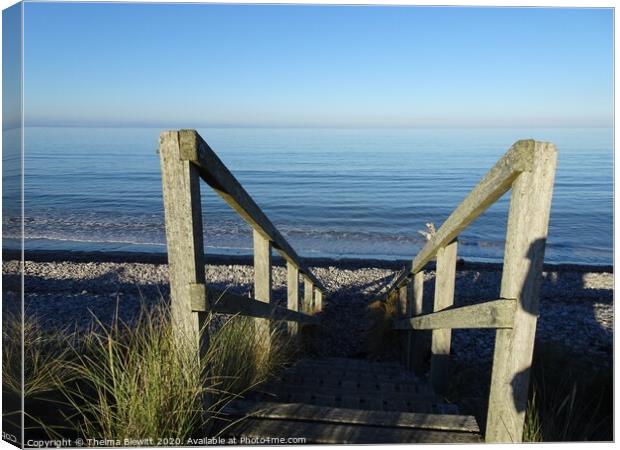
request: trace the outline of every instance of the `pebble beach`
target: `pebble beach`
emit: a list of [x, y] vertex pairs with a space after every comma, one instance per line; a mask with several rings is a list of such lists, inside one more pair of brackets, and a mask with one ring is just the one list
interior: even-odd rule
[[[63, 260], [50, 260], [26, 257], [25, 268], [25, 314], [36, 317], [39, 322], [50, 328], [75, 327], [88, 327], [94, 317], [106, 323], [117, 313], [122, 320], [129, 321], [138, 314], [142, 304], [153, 305], [168, 298], [168, 268], [163, 261], [105, 260], [87, 262], [82, 258]], [[613, 343], [613, 274], [610, 268], [568, 267], [546, 268], [543, 276], [537, 341], [559, 344], [586, 358], [593, 365], [605, 367], [612, 365]], [[366, 267], [363, 261], [322, 261], [311, 269], [327, 289], [321, 320], [321, 338], [315, 351], [322, 356], [364, 356], [366, 344], [364, 338], [368, 326], [367, 306], [381, 296], [382, 291], [398, 273], [398, 268], [370, 262]], [[455, 305], [464, 305], [498, 298], [502, 266], [489, 264], [478, 265], [461, 263], [456, 276]], [[249, 261], [230, 260], [224, 257], [206, 265], [206, 278], [211, 286], [248, 296], [252, 294], [253, 268]], [[465, 364], [490, 361], [493, 348], [494, 330], [453, 330], [452, 351], [454, 360]], [[3, 267], [3, 308], [19, 307], [19, 261], [4, 258]], [[275, 302], [286, 303], [286, 269], [282, 266], [273, 266], [273, 297]], [[429, 269], [425, 274], [425, 298], [432, 299], [434, 271]]]

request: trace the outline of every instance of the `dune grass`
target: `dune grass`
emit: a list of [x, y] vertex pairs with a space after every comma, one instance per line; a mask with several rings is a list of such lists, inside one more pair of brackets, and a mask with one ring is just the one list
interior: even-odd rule
[[[35, 398], [55, 389], [56, 384], [54, 380], [68, 380], [70, 376], [69, 369], [60, 361], [65, 361], [69, 356], [69, 348], [67, 343], [71, 342], [72, 334], [66, 330], [46, 331], [35, 316], [27, 315], [21, 321], [21, 315], [5, 311], [3, 315], [2, 338], [3, 345], [2, 358], [2, 378], [3, 390], [29, 398]], [[22, 360], [23, 362], [23, 387], [22, 384]]]
[[593, 368], [572, 352], [557, 344], [544, 344], [538, 343], [535, 349], [531, 380], [531, 392], [527, 410], [523, 439], [529, 442], [603, 441], [611, 441], [613, 437], [613, 378], [611, 369]]
[[215, 392], [213, 393], [214, 404], [219, 408], [231, 399], [244, 393], [251, 388], [264, 381], [271, 375], [293, 360], [295, 353], [295, 345], [283, 327], [273, 326], [271, 330], [271, 345], [268, 351], [263, 343], [257, 338], [261, 335], [255, 332], [255, 319], [241, 316], [232, 316], [224, 324], [211, 334], [211, 343], [207, 360], [209, 364], [210, 376], [210, 384]]
[[188, 338], [174, 335], [167, 309], [157, 307], [152, 310], [143, 309], [138, 320], [130, 325], [116, 320], [108, 327], [98, 322], [96, 327], [81, 340], [80, 345], [73, 349], [74, 359], [68, 366], [79, 382], [69, 384], [57, 383], [75, 412], [69, 419], [83, 436], [95, 436], [107, 439], [131, 439], [138, 436], [156, 438], [163, 436], [173, 436], [184, 440], [200, 425], [202, 418], [202, 397], [207, 386], [202, 367], [204, 362], [197, 358]]
[[[265, 379], [289, 360], [292, 355], [288, 338], [277, 326], [272, 330], [272, 349], [265, 355], [265, 346], [257, 341], [253, 319], [234, 315], [211, 329], [209, 350], [205, 358], [198, 358], [192, 341], [174, 332], [168, 307], [159, 306], [149, 309], [143, 307], [140, 316], [129, 325], [116, 318], [110, 326], [95, 319], [90, 332], [45, 332], [34, 319], [27, 319], [24, 329], [25, 358], [25, 396], [29, 398], [39, 395], [45, 398], [50, 392], [63, 398], [66, 427], [48, 427], [43, 418], [33, 419], [48, 436], [56, 439], [67, 435], [124, 441], [125, 438], [153, 438], [155, 446], [159, 437], [173, 437], [172, 445], [181, 445], [190, 437], [199, 435], [209, 427], [221, 408], [229, 401]], [[15, 317], [5, 317], [3, 329], [5, 344], [3, 355], [3, 385], [21, 396], [21, 322]], [[203, 403], [206, 394], [209, 403]], [[206, 326], [212, 325], [210, 317]]]

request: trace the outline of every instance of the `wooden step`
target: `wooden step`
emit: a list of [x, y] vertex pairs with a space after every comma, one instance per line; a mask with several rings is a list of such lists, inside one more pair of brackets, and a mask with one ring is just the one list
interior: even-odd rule
[[402, 364], [391, 362], [377, 362], [351, 359], [330, 358], [321, 360], [306, 359], [298, 361], [295, 365], [299, 367], [323, 367], [342, 370], [362, 370], [367, 372], [390, 373], [407, 371], [406, 369]]
[[286, 371], [277, 378], [283, 383], [313, 386], [320, 386], [349, 389], [357, 389], [361, 390], [400, 393], [411, 393], [432, 395], [432, 392], [427, 385], [420, 382], [411, 381], [407, 382], [395, 382], [389, 379], [381, 379], [369, 377], [354, 377], [319, 374], [306, 371]]
[[457, 405], [446, 404], [434, 396], [420, 395], [408, 393], [392, 394], [394, 393], [367, 392], [356, 390], [347, 390], [339, 388], [321, 387], [311, 387], [278, 383], [269, 383], [256, 388], [248, 397], [256, 400], [289, 403], [305, 403], [314, 405], [353, 408], [368, 410], [400, 411], [428, 413], [458, 414]]
[[[480, 442], [480, 432], [474, 417], [459, 415], [457, 407], [436, 396], [428, 383], [396, 363], [373, 362], [340, 358], [331, 358], [323, 360], [303, 360], [281, 372], [277, 377], [253, 389], [244, 400], [236, 399], [223, 410], [227, 435], [257, 440], [237, 443], [242, 444], [362, 444], [385, 443], [441, 443]], [[304, 438], [305, 442], [287, 440], [287, 438]]]
[[474, 417], [461, 415], [422, 414], [416, 413], [381, 411], [368, 411], [344, 408], [325, 407], [296, 403], [251, 402], [240, 400], [236, 400], [225, 407], [223, 413], [230, 416], [276, 419], [305, 420], [318, 422], [405, 428], [412, 428], [432, 430], [443, 430], [476, 433], [481, 433]]
[[404, 371], [365, 371], [361, 369], [344, 369], [335, 367], [321, 366], [312, 367], [310, 366], [300, 366], [294, 365], [284, 371], [288, 373], [332, 375], [337, 377], [341, 377], [349, 379], [363, 379], [399, 382], [419, 382], [423, 380], [419, 377], [415, 376], [413, 373]]
[[[310, 421], [259, 419], [248, 418], [234, 425], [228, 430], [227, 435], [239, 437], [240, 444], [288, 444], [294, 443], [317, 444], [378, 444], [401, 443], [481, 443], [480, 437], [477, 433], [436, 430], [359, 425], [339, 424]], [[241, 439], [256, 439], [256, 442], [241, 442]], [[296, 442], [286, 441], [291, 438], [296, 438]], [[283, 439], [274, 443], [274, 439]], [[303, 442], [299, 442], [299, 438], [303, 438]]]
[[396, 377], [405, 379], [416, 378], [416, 376], [413, 372], [407, 371], [404, 369], [391, 369], [387, 368], [383, 370], [376, 368], [352, 367], [324, 365], [300, 364], [296, 364], [286, 369], [288, 370], [309, 371], [331, 372], [338, 373], [346, 372], [354, 374], [358, 374], [367, 376], [384, 377]]
[[298, 361], [298, 364], [326, 365], [333, 366], [361, 367], [385, 369], [395, 369], [402, 370], [406, 367], [401, 363], [396, 361], [371, 361], [366, 359], [344, 358], [324, 358], [318, 359], [306, 358]]

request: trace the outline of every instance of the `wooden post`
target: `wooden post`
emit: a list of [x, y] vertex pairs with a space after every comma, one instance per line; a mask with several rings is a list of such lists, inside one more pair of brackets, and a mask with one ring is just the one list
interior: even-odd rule
[[[424, 371], [425, 356], [428, 350], [428, 340], [427, 338], [428, 332], [414, 330], [412, 333], [412, 339], [413, 341], [410, 348], [410, 364], [409, 368], [414, 370], [418, 374], [422, 374]], [[414, 274], [413, 283], [412, 318], [423, 314], [423, 300], [424, 278], [424, 272], [421, 271]]]
[[496, 330], [496, 336], [485, 438], [487, 442], [521, 442], [528, 394], [529, 380], [539, 304], [539, 293], [556, 164], [556, 150], [553, 144], [530, 141], [524, 141], [528, 155], [533, 161], [531, 169], [520, 174], [512, 186], [500, 297], [517, 299], [513, 329]]
[[[401, 286], [399, 289], [399, 316], [402, 318], [408, 318], [412, 317], [413, 309], [413, 285], [412, 280], [408, 279], [405, 285]], [[402, 358], [406, 366], [407, 367], [411, 367], [412, 335], [411, 331], [404, 331], [402, 338]]]
[[304, 290], [304, 295], [302, 305], [302, 312], [308, 314], [313, 314], [313, 306], [314, 302], [313, 297], [313, 293], [314, 287], [312, 281], [307, 277], [303, 274]]
[[[209, 342], [206, 324], [208, 311], [193, 314], [191, 300], [191, 287], [197, 285], [205, 285], [205, 270], [202, 216], [200, 194], [199, 175], [195, 166], [181, 156], [181, 139], [179, 133], [174, 131], [167, 131], [160, 134], [160, 155], [168, 261], [172, 324], [179, 345], [189, 345], [194, 347], [197, 357], [203, 359], [207, 353]], [[203, 413], [209, 410], [210, 403], [209, 395], [205, 392], [203, 399]], [[204, 371], [203, 376], [208, 376], [206, 366], [200, 365]]]
[[[299, 311], [299, 268], [290, 262], [287, 262], [287, 307], [292, 310]], [[290, 321], [288, 323], [288, 331], [290, 336], [295, 336], [298, 332], [298, 323]]]
[[198, 316], [192, 313], [190, 297], [190, 284], [205, 283], [205, 272], [203, 238], [202, 216], [200, 196], [199, 176], [195, 167], [189, 161], [181, 159], [179, 133], [172, 131], [160, 133], [160, 151], [168, 260], [172, 317], [176, 331], [186, 336], [195, 336], [200, 327]]
[[[254, 229], [253, 233], [254, 249], [254, 291], [255, 299], [267, 303], [271, 303], [272, 295], [272, 261], [271, 242]], [[256, 330], [256, 336], [265, 348], [265, 356], [269, 352], [271, 345], [270, 321], [267, 319], [255, 318]]]
[[323, 294], [321, 290], [319, 288], [315, 287], [314, 288], [314, 304], [313, 313], [314, 313], [322, 311]]
[[[434, 311], [438, 311], [446, 308], [452, 305], [454, 300], [454, 291], [456, 271], [457, 245], [457, 241], [455, 240], [444, 247], [439, 249], [437, 255], [434, 306]], [[432, 385], [436, 392], [441, 394], [446, 392], [448, 386], [450, 371], [450, 361], [451, 329], [437, 329], [432, 331], [431, 358], [431, 371], [430, 376]]]

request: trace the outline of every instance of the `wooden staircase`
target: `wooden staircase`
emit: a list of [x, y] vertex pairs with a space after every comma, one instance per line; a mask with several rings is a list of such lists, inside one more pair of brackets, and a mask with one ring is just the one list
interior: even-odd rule
[[[539, 295], [557, 155], [554, 144], [520, 139], [495, 164], [435, 232], [385, 293], [385, 297], [398, 296], [397, 318], [391, 327], [402, 335], [403, 359], [415, 372], [421, 372], [424, 355], [431, 353], [429, 382], [440, 393], [448, 386], [452, 329], [496, 329], [484, 438], [486, 442], [521, 442], [528, 398], [529, 380], [539, 305]], [[256, 335], [269, 348], [271, 322], [286, 321], [292, 338], [305, 326], [319, 323], [327, 289], [195, 129], [162, 132], [160, 150], [169, 270], [171, 312], [176, 332], [183, 339], [196, 334], [194, 351], [198, 355], [207, 354], [209, 342], [208, 327], [204, 326], [209, 313], [237, 314], [257, 318]], [[479, 428], [472, 417], [458, 415], [458, 410], [435, 395], [426, 380], [418, 379], [398, 365], [339, 359], [303, 360], [241, 401], [236, 401], [227, 408], [228, 419], [246, 418], [227, 431], [242, 436], [281, 438], [302, 437], [309, 443], [472, 442], [480, 440]], [[205, 280], [205, 265], [200, 180], [204, 181], [253, 228], [254, 298], [214, 289]], [[507, 225], [501, 288], [496, 300], [480, 299], [471, 305], [455, 307], [454, 296], [459, 235], [509, 190], [511, 195]], [[287, 263], [287, 307], [279, 306], [272, 297], [272, 254], [275, 249]], [[435, 259], [433, 304], [424, 296], [425, 270]], [[205, 393], [203, 403], [208, 410], [210, 397]], [[423, 338], [430, 331], [431, 339]]]
[[390, 362], [372, 362], [354, 359], [329, 358], [319, 360], [303, 359], [274, 378], [259, 386], [243, 398], [232, 402], [223, 410], [226, 420], [237, 423], [226, 430], [227, 437], [242, 436], [252, 439], [265, 439], [298, 437], [306, 439], [304, 443], [313, 444], [429, 443], [481, 442], [480, 432], [475, 417], [460, 415], [457, 407], [436, 395], [427, 382], [399, 364]]

